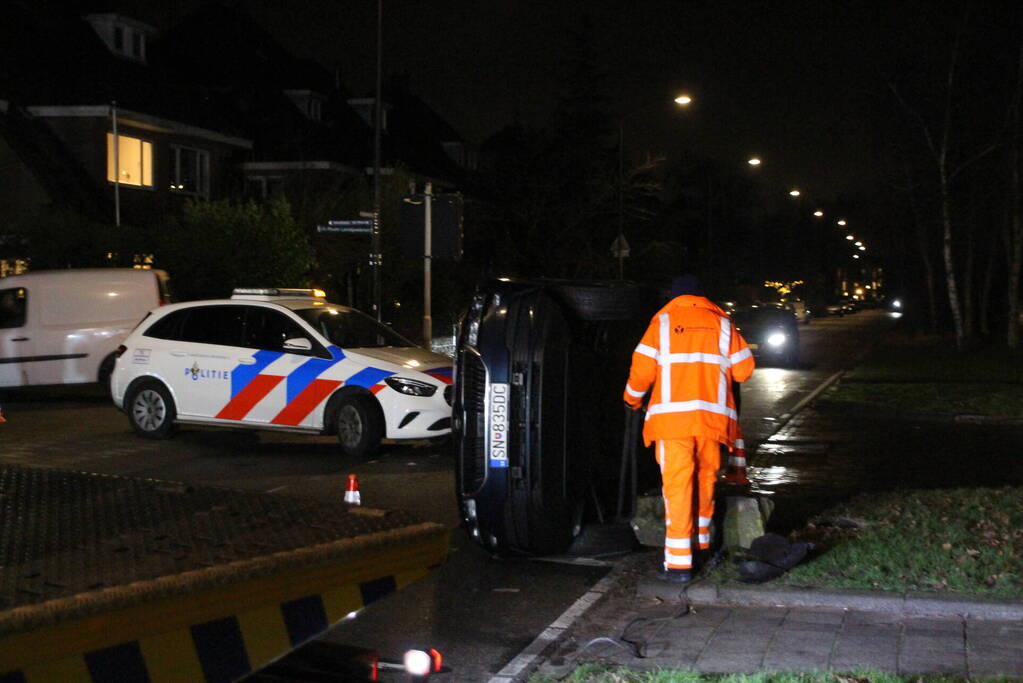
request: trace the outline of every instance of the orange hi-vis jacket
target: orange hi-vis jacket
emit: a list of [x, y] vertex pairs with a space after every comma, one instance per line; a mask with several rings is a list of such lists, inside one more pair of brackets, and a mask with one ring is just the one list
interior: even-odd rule
[[703, 437], [719, 441], [731, 449], [738, 437], [737, 414], [731, 388], [731, 381], [744, 382], [753, 373], [754, 361], [750, 349], [726, 313], [705, 297], [684, 295], [674, 298], [655, 315], [634, 353], [624, 400], [632, 409], [639, 409], [647, 392], [653, 388], [647, 410], [643, 435], [647, 446], [654, 441], [694, 437]]

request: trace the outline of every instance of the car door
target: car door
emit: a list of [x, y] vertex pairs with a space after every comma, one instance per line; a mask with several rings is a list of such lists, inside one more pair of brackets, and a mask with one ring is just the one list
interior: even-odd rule
[[162, 368], [173, 383], [179, 416], [186, 418], [212, 419], [218, 417], [232, 397], [232, 375], [239, 368], [247, 368], [255, 362], [241, 344], [245, 311], [245, 306], [218, 304], [191, 307], [187, 309], [173, 340], [153, 349], [153, 366]]
[[301, 324], [285, 312], [268, 306], [248, 306], [246, 313], [243, 343], [246, 355], [252, 362], [232, 378], [234, 402], [239, 410], [246, 410], [244, 421], [286, 427], [320, 427], [315, 423], [318, 412], [316, 408], [342, 382], [323, 378], [323, 373], [340, 360], [339, 352], [333, 355]]
[[18, 359], [26, 355], [30, 336], [26, 329], [27, 319], [27, 305], [28, 295], [25, 287], [9, 287], [0, 290], [0, 387], [13, 387], [27, 384], [26, 364]]

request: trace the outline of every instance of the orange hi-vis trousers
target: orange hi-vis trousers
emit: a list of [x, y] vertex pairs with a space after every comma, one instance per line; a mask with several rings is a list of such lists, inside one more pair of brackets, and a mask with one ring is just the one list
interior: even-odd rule
[[692, 569], [693, 505], [694, 483], [698, 483], [697, 499], [698, 505], [698, 549], [710, 548], [710, 526], [714, 508], [714, 487], [720, 463], [720, 447], [718, 441], [701, 437], [688, 437], [680, 439], [656, 441], [656, 457], [660, 466], [665, 507], [665, 525], [666, 529], [664, 569]]

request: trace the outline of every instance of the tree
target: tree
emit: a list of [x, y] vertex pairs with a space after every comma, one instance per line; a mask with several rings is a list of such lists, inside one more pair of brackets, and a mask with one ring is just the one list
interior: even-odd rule
[[300, 230], [292, 216], [289, 203], [283, 199], [275, 199], [262, 204], [251, 201], [220, 200], [216, 201], [192, 200], [186, 203], [180, 217], [168, 217], [160, 228], [148, 235], [155, 266], [169, 271], [177, 297], [184, 300], [228, 296], [234, 287], [299, 287], [307, 284], [309, 272], [314, 265], [314, 255], [306, 235]]

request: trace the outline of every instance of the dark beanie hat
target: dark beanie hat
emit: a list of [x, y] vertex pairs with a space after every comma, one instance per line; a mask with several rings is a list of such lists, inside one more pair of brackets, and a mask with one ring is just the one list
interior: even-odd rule
[[697, 277], [692, 274], [687, 274], [673, 278], [671, 285], [671, 294], [672, 298], [683, 295], [702, 295], [702, 290]]

